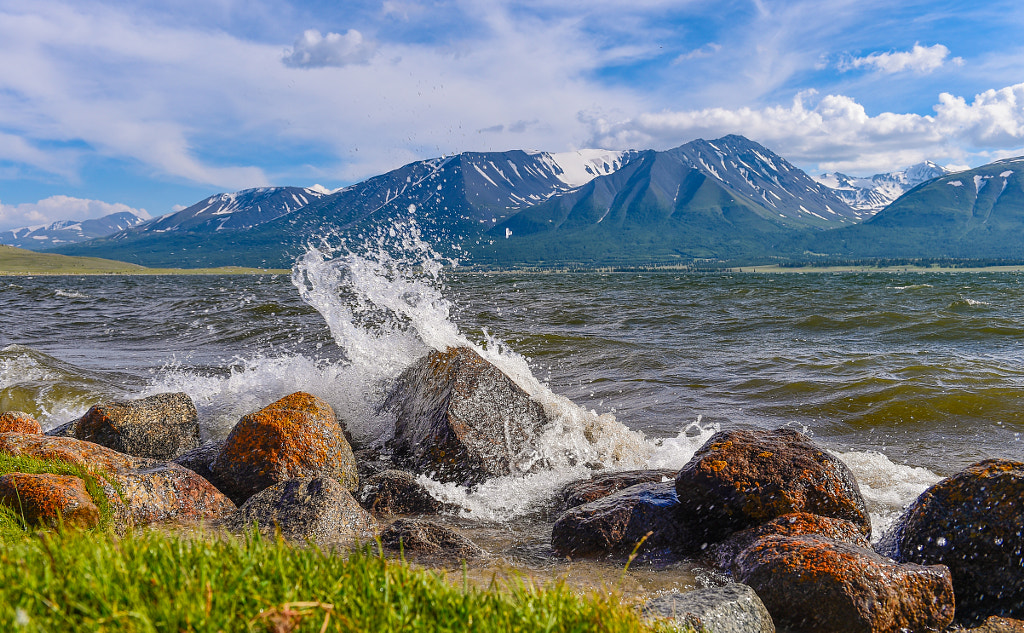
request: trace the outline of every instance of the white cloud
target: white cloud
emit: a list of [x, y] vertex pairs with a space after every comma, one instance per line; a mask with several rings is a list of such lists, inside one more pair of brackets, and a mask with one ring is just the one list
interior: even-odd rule
[[732, 133], [742, 134], [766, 145], [795, 163], [816, 166], [821, 170], [865, 174], [898, 168], [928, 159], [964, 162], [971, 157], [986, 163], [995, 152], [1024, 154], [1024, 83], [997, 90], [990, 90], [975, 96], [972, 101], [946, 93], [941, 94], [932, 115], [884, 112], [871, 117], [855, 99], [841, 95], [825, 95], [812, 106], [808, 102], [818, 97], [812, 92], [800, 93], [790, 106], [728, 109], [724, 108], [650, 113], [614, 122], [601, 118], [587, 119], [593, 130], [592, 144], [610, 148], [670, 147], [698, 138], [713, 138]]
[[101, 201], [57, 195], [32, 203], [25, 203], [14, 205], [7, 205], [0, 203], [0, 231], [26, 226], [47, 225], [59, 220], [83, 220], [99, 218], [115, 213], [130, 212], [148, 220], [152, 216], [144, 209], [137, 209], [121, 203], [109, 203]]
[[[926, 48], [916, 43], [910, 51], [903, 51], [884, 53], [874, 53], [865, 57], [852, 58], [839, 62], [839, 68], [844, 71], [854, 69], [866, 68], [873, 69], [885, 74], [894, 74], [908, 71], [920, 74], [928, 74], [944, 66], [950, 53], [949, 49], [940, 43]], [[958, 66], [963, 64], [963, 59], [958, 56], [949, 61]]]
[[359, 31], [350, 28], [344, 35], [331, 32], [324, 36], [316, 29], [305, 30], [295, 43], [293, 48], [285, 53], [282, 60], [286, 66], [297, 68], [341, 67], [351, 64], [366, 64], [376, 51], [376, 44], [365, 39]]

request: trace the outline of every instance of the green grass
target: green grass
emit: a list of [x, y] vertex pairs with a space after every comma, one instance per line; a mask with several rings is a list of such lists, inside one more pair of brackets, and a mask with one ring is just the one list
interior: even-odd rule
[[580, 596], [558, 582], [542, 588], [524, 581], [496, 582], [488, 589], [475, 588], [457, 577], [454, 582], [441, 572], [414, 568], [406, 563], [377, 556], [369, 549], [343, 556], [308, 547], [295, 547], [251, 533], [243, 539], [175, 536], [155, 532], [98, 539], [89, 533], [47, 533], [0, 542], [0, 629], [7, 631], [229, 632], [238, 631], [524, 631], [651, 631], [668, 629], [647, 624], [613, 593]]
[[73, 275], [118, 274], [152, 275], [165, 274], [225, 274], [286, 273], [290, 270], [271, 270], [230, 266], [214, 268], [149, 268], [131, 263], [93, 257], [68, 256], [49, 253], [41, 253], [4, 245], [0, 245], [0, 275]]

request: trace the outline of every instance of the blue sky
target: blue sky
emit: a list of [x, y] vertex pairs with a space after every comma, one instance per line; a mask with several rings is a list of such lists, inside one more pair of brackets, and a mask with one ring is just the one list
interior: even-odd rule
[[472, 150], [609, 148], [666, 149], [696, 139], [740, 133], [764, 144], [812, 174], [828, 170], [866, 176], [930, 159], [947, 166], [973, 166], [1024, 153], [1024, 7], [1018, 0], [967, 3], [960, 1], [728, 0], [592, 0], [574, 8], [561, 0], [495, 0], [320, 2], [245, 0], [127, 0], [120, 2], [0, 0], [0, 230], [61, 219], [82, 219], [129, 208], [160, 216], [217, 192], [267, 185], [342, 186], [423, 158]]

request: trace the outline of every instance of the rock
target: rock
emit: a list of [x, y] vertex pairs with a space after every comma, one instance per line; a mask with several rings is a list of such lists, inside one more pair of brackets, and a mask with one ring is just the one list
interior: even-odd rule
[[42, 434], [42, 430], [40, 424], [30, 415], [24, 412], [18, 411], [6, 411], [0, 415], [0, 433], [11, 432]]
[[441, 481], [470, 485], [492, 478], [525, 471], [532, 465], [534, 453], [529, 443], [547, 422], [543, 408], [505, 374], [468, 348], [449, 348], [443, 352], [434, 351], [405, 371], [386, 400], [385, 407], [396, 413], [396, 432], [392, 445], [396, 462]]
[[210, 468], [213, 461], [220, 453], [224, 444], [224, 440], [211, 440], [177, 457], [172, 461], [198, 474], [211, 483], [220, 490], [223, 484]]
[[996, 616], [990, 616], [980, 626], [968, 629], [961, 629], [966, 633], [1024, 633], [1024, 621]]
[[[72, 438], [18, 433], [0, 434], [0, 452], [49, 460], [59, 460], [84, 466], [98, 473], [97, 479], [114, 508], [116, 524], [120, 529], [130, 524], [140, 526], [163, 520], [196, 521], [223, 517], [235, 509], [234, 504], [207, 481], [193, 472], [174, 463], [127, 455], [96, 444]], [[117, 491], [114, 484], [121, 488], [123, 500]]]
[[994, 459], [975, 464], [929, 488], [911, 504], [880, 543], [880, 550], [895, 559], [923, 564], [943, 564], [950, 568], [957, 599], [957, 620], [976, 621], [990, 615], [1024, 618], [1024, 462]]
[[132, 401], [114, 401], [94, 406], [74, 424], [74, 436], [78, 439], [95, 443], [129, 455], [164, 460], [170, 460], [200, 445], [196, 407], [186, 393], [164, 393]]
[[229, 434], [219, 454], [210, 466], [213, 475], [224, 487], [224, 493], [240, 504], [259, 491], [288, 479], [315, 477], [335, 478], [351, 491], [358, 489], [358, 479], [354, 455], [330, 405], [318, 397], [298, 391], [281, 399], [254, 413], [244, 416]]
[[684, 527], [677, 513], [678, 505], [673, 482], [638, 484], [592, 502], [569, 509], [558, 518], [552, 529], [552, 548], [556, 554], [575, 558], [608, 554], [629, 554], [640, 541], [650, 533], [641, 550], [685, 546], [690, 539], [682, 532]]
[[758, 540], [740, 554], [736, 562], [736, 579], [751, 586], [767, 607], [777, 626], [793, 633], [861, 633], [904, 632], [911, 633], [941, 631], [951, 623], [954, 615], [954, 596], [949, 570], [943, 566], [924, 566], [897, 563], [865, 548], [816, 536], [768, 536]]
[[288, 479], [269, 487], [250, 497], [229, 522], [235, 529], [242, 530], [257, 522], [262, 532], [272, 534], [279, 528], [283, 537], [292, 541], [309, 541], [321, 546], [335, 546], [350, 547], [375, 538], [379, 528], [377, 521], [359, 505], [345, 486], [332, 477]]
[[735, 574], [734, 564], [738, 555], [760, 538], [773, 535], [787, 536], [808, 535], [819, 536], [869, 549], [871, 545], [859, 526], [845, 520], [831, 517], [823, 517], [806, 513], [790, 513], [776, 518], [766, 523], [734, 533], [724, 540], [709, 547], [705, 556], [722, 570]]
[[387, 514], [436, 513], [443, 511], [447, 505], [431, 496], [425, 487], [417, 481], [413, 475], [404, 471], [389, 469], [372, 476], [363, 482], [359, 492], [359, 500], [368, 510], [378, 513]]
[[703, 633], [775, 633], [775, 627], [768, 610], [751, 587], [737, 583], [731, 583], [725, 586], [700, 589], [684, 593], [667, 594], [648, 601], [643, 609], [643, 615], [649, 618], [664, 618], [673, 620], [678, 628], [690, 627]]
[[77, 419], [65, 423], [47, 431], [44, 434], [48, 436], [61, 437], [75, 437], [75, 431], [78, 421]]
[[22, 515], [28, 525], [43, 525], [54, 529], [60, 525], [89, 528], [98, 525], [100, 518], [100, 512], [87, 491], [83, 480], [75, 476], [48, 474], [9, 473], [0, 478], [0, 503]]
[[642, 470], [624, 471], [596, 474], [589, 479], [581, 480], [569, 483], [561, 490], [561, 509], [563, 510], [594, 501], [628, 487], [643, 483], [658, 483], [675, 478], [676, 471], [669, 469], [657, 469], [655, 470]]
[[760, 524], [787, 513], [802, 512], [844, 519], [860, 526], [866, 537], [870, 535], [870, 521], [865, 503], [853, 474], [845, 464], [816, 445], [803, 434], [789, 429], [770, 431], [727, 431], [716, 433], [679, 472], [676, 478], [676, 489], [684, 512], [698, 520], [705, 539], [711, 542], [720, 540], [730, 533]]
[[381, 543], [390, 549], [431, 555], [436, 557], [469, 560], [485, 556], [486, 552], [474, 543], [454, 530], [428, 521], [412, 519], [398, 519], [385, 529], [381, 536]]

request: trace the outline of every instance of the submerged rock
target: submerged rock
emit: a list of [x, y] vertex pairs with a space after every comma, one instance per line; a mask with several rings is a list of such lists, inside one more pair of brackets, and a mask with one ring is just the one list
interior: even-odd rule
[[329, 404], [318, 397], [302, 392], [297, 392], [281, 399], [254, 413], [244, 416], [230, 432], [219, 454], [210, 466], [213, 475], [224, 487], [224, 492], [237, 503], [241, 503], [261, 490], [288, 479], [311, 477], [328, 477], [336, 479], [351, 491], [358, 488], [357, 468], [352, 450]]
[[555, 522], [552, 532], [552, 548], [556, 554], [575, 558], [608, 554], [628, 554], [647, 536], [641, 548], [645, 550], [684, 546], [690, 541], [677, 512], [678, 504], [673, 482], [638, 484], [597, 500], [565, 511]]
[[289, 479], [267, 488], [250, 497], [230, 520], [230, 524], [239, 531], [257, 523], [262, 533], [272, 534], [279, 529], [283, 537], [291, 541], [309, 541], [321, 546], [338, 546], [349, 547], [373, 539], [379, 530], [378, 522], [356, 502], [349, 490], [335, 479], [320, 477]]
[[74, 476], [51, 474], [36, 474], [10, 473], [0, 478], [0, 503], [22, 516], [28, 525], [41, 525], [55, 529], [60, 525], [76, 527], [94, 527], [99, 523], [100, 512], [87, 491], [83, 479]]
[[432, 352], [404, 372], [384, 405], [396, 413], [396, 430], [393, 445], [395, 460], [417, 472], [427, 474], [439, 480], [467, 485], [481, 482], [489, 478], [520, 472], [533, 455], [530, 442], [547, 422], [543, 408], [507, 376], [472, 350], [461, 347]]
[[95, 443], [129, 455], [164, 460], [170, 460], [199, 445], [199, 430], [196, 408], [190, 397], [184, 393], [164, 393], [132, 401], [116, 401], [95, 405], [74, 424], [73, 436], [78, 439]]
[[427, 490], [411, 473], [394, 469], [390, 469], [375, 474], [364, 481], [359, 492], [359, 501], [369, 510], [377, 513], [386, 514], [437, 513], [448, 507], [444, 503], [434, 498]]
[[700, 589], [684, 593], [667, 594], [648, 601], [643, 608], [643, 615], [649, 618], [663, 618], [672, 620], [678, 628], [690, 627], [701, 633], [776, 633], [774, 623], [766, 607], [751, 587], [738, 583], [731, 583], [725, 586]]
[[594, 501], [628, 487], [644, 483], [660, 483], [674, 478], [677, 471], [669, 469], [657, 469], [653, 470], [635, 470], [596, 474], [588, 479], [571, 482], [564, 487], [561, 492], [561, 509], [563, 510]]
[[0, 434], [0, 452], [49, 460], [58, 460], [80, 465], [97, 472], [97, 479], [115, 510], [115, 522], [120, 527], [144, 525], [163, 520], [173, 519], [183, 521], [221, 518], [236, 509], [234, 504], [207, 481], [193, 472], [174, 463], [127, 455], [93, 443], [72, 438], [16, 433]]
[[7, 411], [0, 414], [0, 433], [11, 432], [41, 434], [42, 430], [40, 424], [30, 415], [21, 411]]
[[990, 615], [1024, 618], [1024, 463], [999, 459], [991, 459], [975, 464], [929, 488], [912, 503], [883, 539], [879, 549], [897, 560], [926, 564], [944, 564], [950, 569], [957, 598], [957, 620], [976, 621]]
[[816, 445], [804, 435], [792, 430], [780, 429], [772, 431], [722, 431], [711, 437], [679, 472], [676, 478], [676, 489], [684, 512], [698, 520], [709, 542], [720, 540], [732, 532], [763, 523], [784, 514], [802, 512], [844, 519], [860, 526], [865, 536], [870, 536], [870, 521], [865, 503], [853, 474], [845, 464]]
[[954, 597], [950, 573], [946, 567], [897, 563], [869, 549], [816, 536], [769, 536], [757, 540], [740, 554], [735, 564], [737, 580], [753, 587], [772, 615], [776, 625], [793, 633], [875, 633], [892, 632], [923, 633], [943, 630], [953, 621]]
[[466, 560], [478, 558], [486, 555], [486, 551], [454, 530], [429, 521], [410, 519], [398, 519], [387, 527], [381, 535], [381, 543], [389, 549], [428, 555], [441, 558], [452, 558]]

